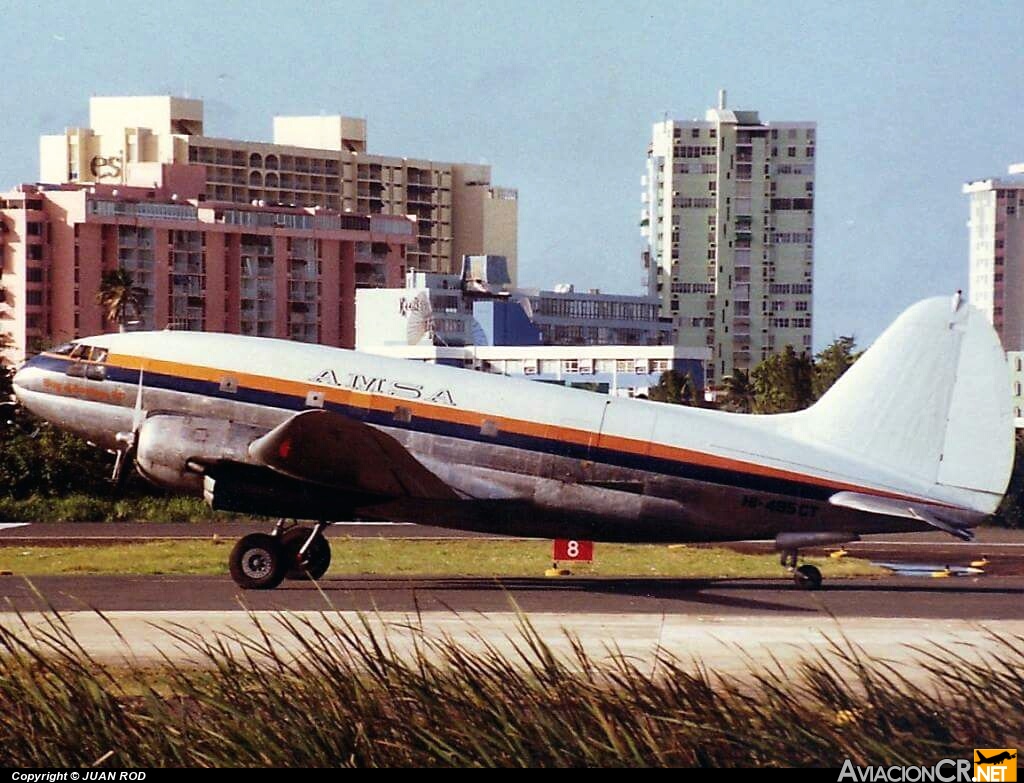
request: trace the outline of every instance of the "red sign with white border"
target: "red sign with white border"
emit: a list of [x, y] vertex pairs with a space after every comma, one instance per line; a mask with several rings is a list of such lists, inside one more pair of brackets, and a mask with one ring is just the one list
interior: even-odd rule
[[593, 542], [589, 541], [558, 539], [553, 541], [553, 559], [556, 561], [584, 561], [589, 562], [593, 560], [594, 546]]

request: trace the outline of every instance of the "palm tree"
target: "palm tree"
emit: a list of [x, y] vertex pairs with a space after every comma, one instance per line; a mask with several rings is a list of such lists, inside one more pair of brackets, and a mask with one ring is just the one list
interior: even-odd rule
[[122, 267], [115, 270], [104, 272], [96, 299], [103, 309], [105, 319], [109, 322], [116, 322], [121, 332], [125, 331], [130, 310], [137, 319], [139, 317], [148, 292], [143, 288], [135, 286], [131, 272]]
[[732, 375], [727, 376], [722, 379], [722, 387], [725, 394], [724, 408], [737, 412], [751, 413], [755, 407], [756, 394], [751, 382], [749, 372], [736, 368]]

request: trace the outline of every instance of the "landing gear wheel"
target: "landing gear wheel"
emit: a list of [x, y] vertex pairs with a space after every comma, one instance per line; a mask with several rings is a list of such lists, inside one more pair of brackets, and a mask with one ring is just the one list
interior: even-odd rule
[[793, 573], [794, 581], [799, 588], [810, 590], [815, 590], [820, 589], [822, 582], [822, 576], [820, 571], [816, 566], [808, 564], [804, 564], [795, 569]]
[[280, 540], [271, 535], [260, 533], [254, 533], [245, 536], [238, 541], [230, 554], [229, 561], [230, 574], [235, 583], [241, 588], [259, 590], [276, 588], [285, 577], [285, 562]]
[[331, 551], [329, 543], [321, 533], [316, 536], [305, 554], [304, 562], [300, 563], [298, 559], [299, 551], [312, 532], [312, 528], [304, 527], [293, 527], [282, 533], [279, 539], [286, 570], [285, 578], [292, 580], [320, 579], [328, 570], [331, 560]]

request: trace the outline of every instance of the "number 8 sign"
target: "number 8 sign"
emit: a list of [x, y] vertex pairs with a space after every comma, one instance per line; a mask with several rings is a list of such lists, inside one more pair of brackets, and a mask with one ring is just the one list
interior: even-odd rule
[[559, 539], [554, 541], [553, 552], [553, 559], [556, 561], [584, 561], [589, 562], [593, 560], [594, 545], [592, 541], [586, 541]]

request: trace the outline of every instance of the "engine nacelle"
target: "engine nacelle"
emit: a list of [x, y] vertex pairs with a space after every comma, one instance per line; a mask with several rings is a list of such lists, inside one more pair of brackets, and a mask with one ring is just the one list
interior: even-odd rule
[[166, 488], [201, 493], [203, 486], [203, 477], [200, 466], [222, 461], [251, 462], [247, 448], [252, 441], [266, 433], [266, 429], [218, 419], [164, 414], [156, 414], [145, 419], [137, 435], [135, 461], [140, 474], [156, 485]]
[[265, 467], [246, 464], [224, 462], [207, 469], [203, 484], [204, 499], [214, 509], [258, 515], [320, 520], [351, 519], [354, 509], [376, 499], [359, 493], [340, 492], [336, 489], [294, 479], [275, 472]]

